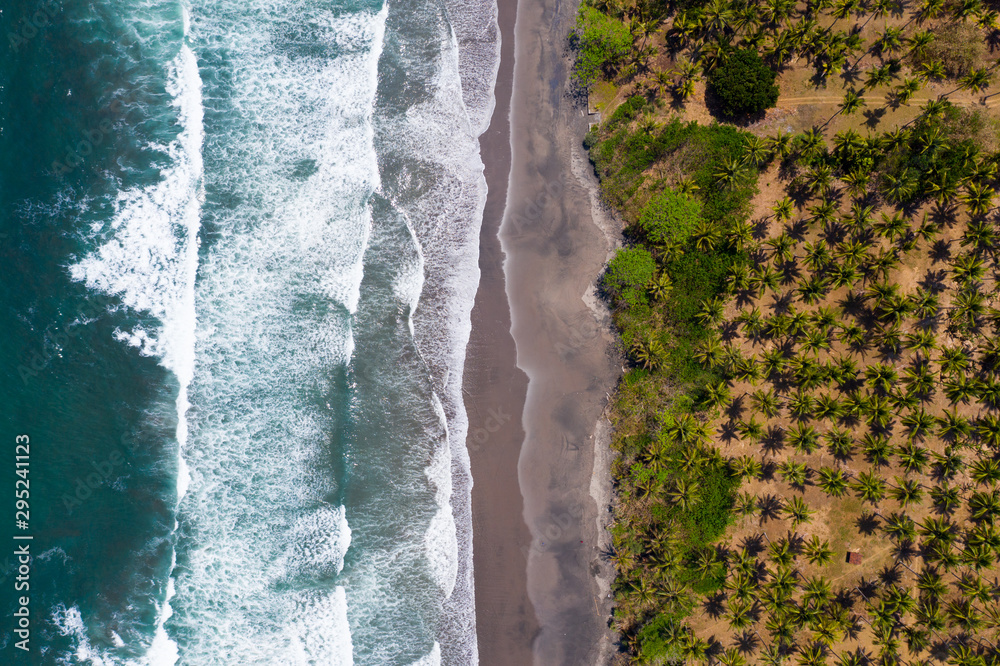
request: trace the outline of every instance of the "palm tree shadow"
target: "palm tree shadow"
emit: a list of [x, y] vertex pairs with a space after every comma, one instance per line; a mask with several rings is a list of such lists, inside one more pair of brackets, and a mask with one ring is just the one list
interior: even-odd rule
[[879, 517], [876, 514], [865, 511], [856, 521], [856, 526], [861, 534], [868, 536], [874, 535], [879, 527], [880, 521]]
[[703, 609], [712, 619], [719, 619], [726, 611], [725, 602], [727, 598], [725, 593], [717, 591], [714, 595], [707, 597], [703, 603]]
[[876, 108], [866, 109], [863, 113], [866, 119], [864, 124], [870, 129], [875, 129], [880, 123], [882, 118], [887, 112], [885, 107], [878, 107]]

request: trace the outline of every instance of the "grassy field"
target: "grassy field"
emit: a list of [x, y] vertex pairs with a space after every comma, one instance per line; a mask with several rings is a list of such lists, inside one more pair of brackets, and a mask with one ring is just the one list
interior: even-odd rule
[[[579, 55], [580, 84], [591, 87], [603, 118], [586, 140], [605, 199], [621, 213], [627, 242], [602, 279], [630, 366], [613, 398], [616, 503], [610, 556], [618, 569], [613, 625], [622, 637], [621, 663], [822, 664], [1000, 664], [1000, 319], [997, 218], [998, 112], [989, 88], [996, 65], [997, 13], [979, 2], [699, 2], [611, 2], [588, 4], [572, 43]], [[756, 49], [778, 77], [778, 102], [764, 113], [722, 121], [704, 81], [738, 49]]]

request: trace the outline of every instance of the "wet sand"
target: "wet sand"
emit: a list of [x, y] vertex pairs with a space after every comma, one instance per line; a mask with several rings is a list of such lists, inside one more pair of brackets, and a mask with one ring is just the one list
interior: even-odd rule
[[[472, 459], [475, 586], [480, 659], [483, 666], [606, 664], [611, 651], [604, 526], [610, 501], [606, 423], [600, 419], [620, 368], [610, 351], [613, 340], [606, 311], [594, 295], [594, 283], [618, 236], [614, 223], [603, 216], [596, 200], [596, 183], [581, 144], [589, 122], [584, 101], [571, 97], [564, 43], [576, 13], [576, 3], [561, 4], [548, 0], [519, 0], [516, 27], [516, 57], [511, 88], [511, 25], [513, 2], [500, 0], [500, 19], [504, 43], [493, 124], [481, 140], [489, 188], [480, 247], [481, 285], [473, 312], [473, 327], [466, 370], [466, 399], [470, 420], [469, 446]], [[505, 151], [499, 143], [511, 137]], [[507, 100], [512, 104], [507, 126]], [[510, 180], [502, 182], [509, 164]]]
[[527, 555], [532, 539], [523, 517], [523, 504], [517, 477], [517, 466], [524, 434], [521, 424], [528, 378], [517, 368], [500, 243], [498, 233], [504, 214], [511, 160], [509, 117], [514, 55], [513, 32], [517, 0], [498, 0], [499, 20], [502, 36], [500, 65], [495, 91], [496, 105], [489, 129], [479, 138], [488, 189], [480, 238], [480, 282], [471, 317], [472, 325], [464, 377], [465, 402], [469, 420], [468, 450], [470, 454], [473, 480], [472, 501], [474, 571], [476, 596], [476, 616], [480, 661], [483, 666], [523, 665], [532, 663], [531, 646], [539, 628], [527, 591]]

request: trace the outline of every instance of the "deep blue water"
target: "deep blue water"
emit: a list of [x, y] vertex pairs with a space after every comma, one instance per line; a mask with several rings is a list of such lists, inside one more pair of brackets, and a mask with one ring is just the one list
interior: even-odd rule
[[[0, 297], [4, 459], [0, 461], [0, 540], [0, 659], [3, 664], [466, 664], [476, 662], [468, 471], [461, 379], [477, 270], [478, 233], [485, 192], [477, 140], [490, 116], [498, 46], [493, 3], [416, 1], [208, 0], [187, 5], [173, 1], [73, 0], [46, 3], [6, 0], [0, 14], [0, 142]], [[29, 651], [18, 648], [16, 546], [31, 544]], [[15, 437], [30, 436], [30, 521], [24, 530], [15, 524]]]

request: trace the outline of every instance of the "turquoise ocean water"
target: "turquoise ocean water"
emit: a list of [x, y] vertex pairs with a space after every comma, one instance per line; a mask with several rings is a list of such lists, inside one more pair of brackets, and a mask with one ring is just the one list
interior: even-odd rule
[[[0, 308], [4, 454], [0, 466], [0, 561], [0, 664], [475, 664], [469, 470], [460, 382], [477, 279], [477, 245], [485, 188], [477, 140], [491, 113], [499, 47], [494, 2], [343, 0], [208, 0], [184, 4], [171, 0], [6, 0], [0, 7]], [[19, 649], [17, 572], [14, 535], [30, 539], [30, 650]], [[15, 524], [15, 436], [30, 435], [30, 526]]]

